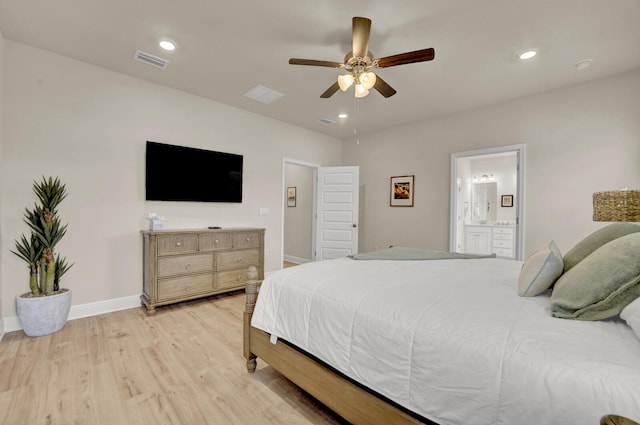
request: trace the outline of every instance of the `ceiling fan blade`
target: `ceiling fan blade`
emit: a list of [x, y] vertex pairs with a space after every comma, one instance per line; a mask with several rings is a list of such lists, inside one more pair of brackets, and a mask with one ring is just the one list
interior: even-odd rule
[[377, 75], [376, 76], [376, 81], [374, 85], [374, 88], [386, 98], [390, 97], [397, 93], [395, 89], [394, 89], [387, 83], [381, 78]]
[[368, 50], [369, 36], [370, 38], [371, 19], [360, 17], [353, 17], [352, 24], [352, 52], [355, 57], [366, 57]]
[[289, 58], [289, 64], [298, 65], [303, 65], [318, 66], [336, 68], [340, 68], [345, 67], [343, 63], [334, 62], [330, 61], [314, 60], [307, 59]]
[[323, 98], [328, 98], [330, 97], [338, 91], [340, 87], [339, 86], [338, 82], [336, 81], [333, 85], [324, 92], [320, 97]]
[[435, 56], [435, 52], [433, 48], [426, 49], [420, 50], [384, 57], [377, 60], [377, 66], [382, 68], [418, 62], [427, 61], [433, 60]]

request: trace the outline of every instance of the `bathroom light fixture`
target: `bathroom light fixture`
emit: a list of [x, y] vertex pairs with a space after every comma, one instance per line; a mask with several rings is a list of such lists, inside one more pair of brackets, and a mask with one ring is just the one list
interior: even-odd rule
[[484, 174], [479, 177], [475, 176], [474, 176], [472, 180], [473, 183], [477, 183], [494, 182], [495, 180], [495, 178], [493, 174], [488, 174], [490, 175]]
[[344, 113], [340, 113], [338, 116], [338, 118], [344, 119], [348, 117], [348, 114]]

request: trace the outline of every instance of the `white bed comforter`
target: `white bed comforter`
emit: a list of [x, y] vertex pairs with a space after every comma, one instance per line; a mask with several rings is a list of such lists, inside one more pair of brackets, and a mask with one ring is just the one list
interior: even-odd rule
[[523, 298], [516, 296], [516, 283], [522, 262], [498, 259], [411, 261], [357, 261], [344, 258], [289, 268], [269, 275], [263, 283], [252, 321], [253, 326], [284, 339], [313, 354], [345, 374], [403, 406], [442, 425], [502, 424], [507, 425], [597, 425], [604, 414], [615, 414], [640, 420], [640, 341], [628, 326], [621, 320], [587, 322], [551, 318], [548, 297]]

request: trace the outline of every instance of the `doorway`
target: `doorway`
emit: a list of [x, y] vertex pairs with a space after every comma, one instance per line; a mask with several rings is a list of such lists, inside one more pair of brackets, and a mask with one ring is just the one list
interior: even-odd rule
[[484, 254], [493, 253], [500, 257], [522, 260], [524, 253], [524, 205], [525, 145], [512, 145], [502, 147], [455, 153], [451, 155], [450, 251]]
[[319, 165], [289, 159], [285, 159], [283, 165], [283, 191], [285, 197], [283, 203], [283, 239], [282, 243], [283, 251], [283, 262], [301, 264], [314, 261], [313, 248], [315, 244], [315, 217], [316, 211], [315, 178]]
[[359, 166], [321, 167], [319, 165], [283, 158], [282, 189], [283, 197], [282, 230], [282, 262], [286, 261], [297, 264], [342, 257], [357, 253], [358, 245], [359, 173]]

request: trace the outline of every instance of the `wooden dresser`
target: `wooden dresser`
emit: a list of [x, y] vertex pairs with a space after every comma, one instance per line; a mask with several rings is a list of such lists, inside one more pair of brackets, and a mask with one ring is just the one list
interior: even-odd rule
[[148, 314], [153, 314], [157, 306], [228, 292], [244, 288], [247, 280], [247, 268], [254, 265], [258, 271], [258, 279], [264, 279], [264, 228], [227, 228], [222, 229], [169, 230], [151, 231], [142, 231], [143, 241], [143, 291], [141, 297], [142, 304], [146, 306]]

